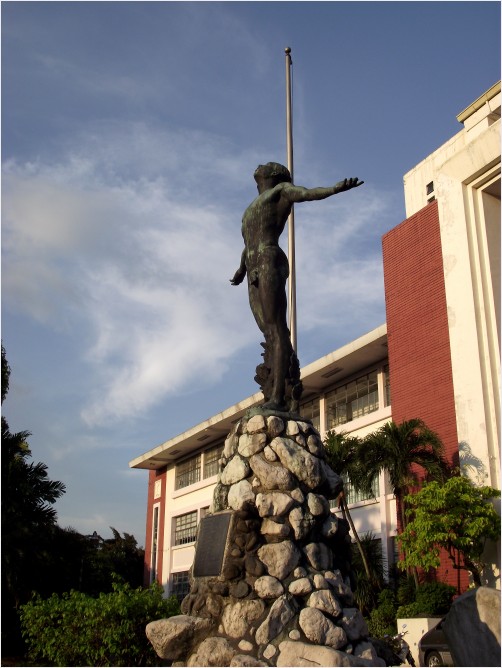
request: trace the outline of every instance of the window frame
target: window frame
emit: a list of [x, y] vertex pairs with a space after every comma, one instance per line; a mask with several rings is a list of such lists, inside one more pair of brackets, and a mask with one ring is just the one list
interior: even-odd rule
[[176, 464], [175, 469], [175, 492], [198, 482], [201, 480], [202, 467], [201, 456], [201, 452], [196, 455], [188, 458]]
[[[194, 510], [173, 517], [173, 547], [180, 547], [193, 544], [196, 540], [197, 536], [198, 520], [198, 510]], [[187, 518], [187, 522], [183, 522], [183, 518]], [[189, 516], [193, 517], [188, 521]]]

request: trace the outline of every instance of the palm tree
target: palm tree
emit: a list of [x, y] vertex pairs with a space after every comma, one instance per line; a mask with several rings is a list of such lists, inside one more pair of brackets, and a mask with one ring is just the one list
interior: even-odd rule
[[360, 537], [361, 544], [364, 553], [370, 566], [371, 574], [371, 578], [368, 578], [360, 558], [360, 553], [353, 542], [352, 555], [352, 567], [355, 577], [355, 582], [354, 597], [357, 604], [364, 616], [369, 615], [372, 610], [376, 607], [378, 600], [378, 593], [385, 587], [385, 571], [383, 559], [381, 541], [376, 538], [372, 531], [368, 531]]
[[[354, 436], [350, 436], [343, 432], [337, 433], [330, 430], [325, 438], [324, 443], [327, 463], [338, 475], [347, 477], [353, 486], [359, 491], [371, 492], [371, 481], [365, 481], [359, 462], [359, 450], [361, 446], [361, 440]], [[343, 488], [338, 497], [338, 503], [343, 515], [347, 519], [354, 537], [368, 581], [372, 582], [374, 578], [360, 538], [355, 527], [348, 506]]]
[[[408, 491], [408, 487], [419, 483], [412, 467], [418, 465], [424, 470], [427, 478], [439, 480], [444, 479], [448, 467], [443, 457], [444, 448], [440, 437], [433, 431], [429, 429], [421, 419], [416, 418], [397, 424], [393, 421], [388, 422], [376, 431], [369, 434], [363, 439], [362, 446], [364, 457], [360, 462], [364, 464], [366, 476], [372, 477], [377, 475], [384, 470], [388, 473], [393, 492], [396, 498], [402, 531], [406, 526], [406, 517], [404, 505], [404, 498]], [[416, 584], [418, 579], [414, 573]]]

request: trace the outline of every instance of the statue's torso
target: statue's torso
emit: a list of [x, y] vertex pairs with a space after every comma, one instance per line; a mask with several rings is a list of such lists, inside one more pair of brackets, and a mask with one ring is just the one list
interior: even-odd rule
[[242, 221], [242, 234], [244, 238], [246, 250], [246, 264], [248, 271], [257, 267], [263, 262], [270, 262], [273, 257], [278, 264], [283, 264], [284, 258], [287, 264], [287, 259], [279, 245], [279, 238], [284, 229], [292, 205], [282, 195], [284, 184], [280, 184], [260, 194], [248, 207], [244, 213]]

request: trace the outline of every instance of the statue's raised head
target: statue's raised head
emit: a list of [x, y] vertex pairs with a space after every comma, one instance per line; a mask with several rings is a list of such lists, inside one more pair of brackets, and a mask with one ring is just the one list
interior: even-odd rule
[[291, 182], [291, 175], [288, 169], [282, 164], [274, 162], [269, 162], [265, 165], [259, 165], [254, 174], [255, 180], [261, 179], [273, 179], [276, 183], [287, 182]]

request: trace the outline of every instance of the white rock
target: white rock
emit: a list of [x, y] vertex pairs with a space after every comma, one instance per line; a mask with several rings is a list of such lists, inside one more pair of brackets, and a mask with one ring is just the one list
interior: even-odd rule
[[280, 536], [284, 537], [288, 536], [291, 530], [287, 524], [283, 524], [275, 522], [269, 518], [265, 518], [262, 523], [260, 531], [264, 535], [276, 536]]
[[295, 488], [295, 481], [293, 476], [287, 469], [280, 465], [275, 465], [268, 462], [259, 453], [250, 457], [249, 463], [253, 471], [260, 480], [263, 487], [268, 490], [289, 490]]
[[295, 442], [303, 448], [307, 447], [306, 446], [306, 442], [305, 437], [301, 434], [297, 434], [294, 438]]
[[258, 596], [263, 599], [276, 599], [284, 593], [284, 588], [281, 582], [277, 578], [270, 576], [260, 576], [254, 583], [253, 587]]
[[258, 551], [258, 557], [266, 567], [269, 575], [277, 578], [282, 581], [286, 578], [297, 565], [301, 555], [297, 547], [290, 540], [285, 540], [279, 543], [268, 544], [261, 547]]
[[323, 575], [321, 574], [314, 574], [313, 581], [314, 579], [314, 585], [317, 590], [328, 589], [329, 589], [329, 585], [327, 581]]
[[310, 453], [318, 457], [323, 458], [325, 454], [324, 451], [324, 447], [320, 438], [314, 435], [310, 435], [307, 439], [307, 447]]
[[346, 645], [347, 641], [347, 637], [345, 631], [337, 626], [330, 620], [326, 618], [320, 610], [313, 608], [304, 608], [300, 613], [299, 620], [299, 624], [306, 637], [312, 642], [317, 644], [326, 645], [338, 649]]
[[232, 659], [229, 665], [232, 668], [243, 667], [267, 667], [268, 664], [250, 655], [240, 654], [236, 654]]
[[288, 519], [294, 532], [295, 540], [301, 540], [307, 536], [315, 524], [315, 520], [311, 514], [307, 512], [302, 512], [301, 508], [295, 507], [290, 511]]
[[265, 459], [270, 462], [274, 462], [278, 460], [278, 458], [274, 451], [268, 445], [264, 448], [263, 452]]
[[330, 514], [323, 523], [321, 530], [322, 535], [326, 537], [330, 537], [336, 534], [338, 527], [338, 518], [334, 514], [330, 513]]
[[247, 640], [243, 639], [238, 643], [238, 647], [241, 651], [250, 652], [253, 648], [253, 644]]
[[261, 431], [265, 431], [267, 427], [264, 416], [260, 415], [254, 415], [249, 419], [247, 423], [246, 430], [248, 434], [253, 434]]
[[237, 435], [233, 432], [226, 438], [224, 446], [223, 455], [227, 460], [234, 455], [237, 449], [239, 439]]
[[354, 655], [361, 658], [374, 662], [379, 658], [374, 647], [370, 642], [365, 641], [357, 644], [354, 650]]
[[329, 502], [323, 496], [312, 493], [307, 494], [307, 502], [310, 513], [314, 516], [326, 515], [330, 515], [330, 509]]
[[190, 656], [186, 666], [224, 666], [229, 665], [233, 657], [236, 653], [226, 638], [214, 637], [207, 637], [198, 647], [196, 653]]
[[246, 480], [241, 480], [241, 481], [231, 486], [228, 495], [228, 506], [234, 510], [241, 510], [247, 502], [253, 503], [255, 500], [255, 496], [251, 484]]
[[332, 565], [332, 553], [324, 543], [310, 543], [304, 547], [304, 552], [310, 564], [315, 570], [322, 571], [329, 569]]
[[299, 433], [299, 427], [296, 421], [292, 420], [287, 421], [286, 434], [289, 436], [294, 436]]
[[259, 493], [256, 497], [256, 504], [258, 512], [261, 517], [274, 516], [280, 516], [284, 515], [288, 512], [295, 502], [289, 495], [283, 492], [271, 492], [269, 493]]
[[221, 619], [225, 634], [230, 637], [242, 639], [245, 635], [252, 623], [259, 619], [265, 610], [265, 605], [263, 601], [258, 599], [238, 601], [236, 603], [227, 605], [224, 610]]
[[303, 596], [307, 595], [311, 593], [313, 589], [312, 583], [308, 577], [303, 577], [293, 581], [289, 585], [288, 590], [292, 595], [299, 596]]
[[225, 485], [231, 485], [242, 480], [248, 476], [250, 472], [249, 463], [237, 455], [234, 455], [221, 474], [221, 483]]
[[258, 645], [267, 644], [279, 634], [294, 616], [295, 612], [295, 608], [284, 594], [274, 602], [267, 617], [256, 631], [255, 640]]
[[371, 665], [370, 663], [354, 664], [349, 656], [343, 652], [327, 647], [297, 641], [287, 640], [279, 644], [279, 655], [277, 659], [276, 666], [280, 667], [303, 666], [327, 666], [338, 667], [340, 666], [349, 667], [353, 665]]
[[368, 633], [367, 625], [361, 612], [355, 608], [343, 608], [343, 613], [341, 618], [339, 621], [340, 626], [344, 629], [350, 641], [356, 641], [362, 638], [367, 637]]
[[275, 646], [269, 644], [265, 649], [263, 652], [263, 656], [267, 659], [269, 660], [270, 659], [276, 654], [277, 650]]
[[337, 618], [342, 612], [342, 607], [333, 593], [329, 590], [320, 590], [312, 593], [309, 598], [307, 604], [308, 607], [315, 608], [327, 613]]
[[276, 416], [271, 416], [267, 418], [267, 424], [268, 432], [271, 438], [278, 436], [284, 429], [284, 425], [283, 420]]
[[326, 477], [321, 466], [321, 460], [309, 453], [291, 439], [280, 437], [276, 437], [270, 444], [270, 446], [278, 456], [283, 465], [311, 489], [317, 488]]
[[305, 499], [305, 498], [303, 494], [299, 488], [296, 488], [290, 491], [290, 493], [291, 497], [298, 503], [302, 505]]
[[310, 431], [311, 427], [311, 425], [303, 421], [297, 421], [299, 428], [304, 434], [306, 434]]
[[147, 624], [146, 629], [146, 635], [158, 656], [164, 659], [168, 659], [174, 661], [186, 655], [191, 649], [208, 631], [211, 627], [210, 620], [184, 615], [178, 615], [169, 618], [153, 621]]
[[262, 433], [253, 433], [252, 435], [244, 434], [239, 438], [238, 449], [239, 454], [245, 457], [249, 457], [263, 450], [266, 444], [266, 434]]

